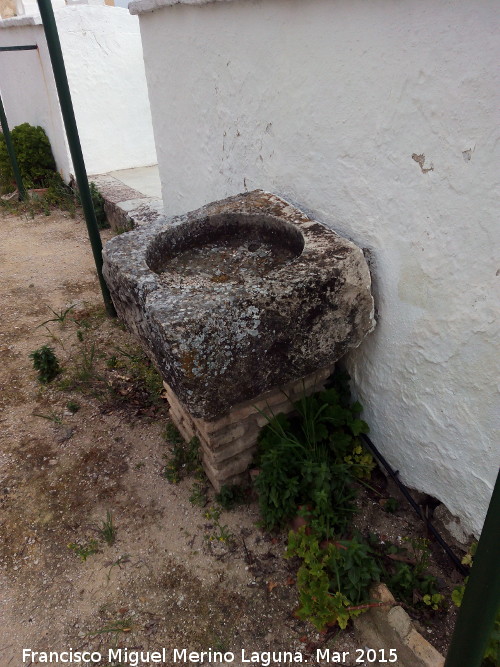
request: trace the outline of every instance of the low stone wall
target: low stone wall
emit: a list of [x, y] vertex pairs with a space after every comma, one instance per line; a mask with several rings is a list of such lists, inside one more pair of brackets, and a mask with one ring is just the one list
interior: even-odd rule
[[306, 377], [268, 391], [253, 399], [242, 402], [233, 407], [227, 414], [214, 421], [209, 421], [192, 417], [166, 382], [164, 385], [170, 407], [170, 417], [184, 438], [188, 441], [195, 437], [200, 440], [203, 467], [214, 488], [219, 491], [222, 485], [240, 482], [252, 460], [256, 449], [258, 435], [261, 429], [273, 415], [292, 412], [294, 403], [303, 396], [311, 394], [324, 388], [325, 381], [333, 373], [333, 366], [320, 370]]

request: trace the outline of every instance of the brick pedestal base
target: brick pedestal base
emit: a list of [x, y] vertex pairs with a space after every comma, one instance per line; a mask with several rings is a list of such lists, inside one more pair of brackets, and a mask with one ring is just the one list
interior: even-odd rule
[[250, 400], [238, 404], [228, 413], [214, 421], [208, 421], [192, 417], [178, 399], [170, 387], [164, 383], [170, 408], [170, 418], [187, 442], [196, 436], [200, 440], [203, 467], [211, 483], [218, 492], [223, 484], [232, 484], [240, 482], [252, 460], [256, 449], [257, 438], [261, 429], [267, 422], [266, 415], [270, 417], [279, 413], [288, 413], [292, 411], [294, 403], [304, 395], [308, 395], [323, 389], [325, 381], [333, 371], [333, 366], [321, 369], [310, 375], [264, 393]]

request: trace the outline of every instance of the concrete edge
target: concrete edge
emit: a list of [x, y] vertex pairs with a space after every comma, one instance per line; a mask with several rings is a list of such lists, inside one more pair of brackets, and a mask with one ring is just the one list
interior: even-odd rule
[[161, 199], [146, 196], [142, 193], [126, 185], [117, 179], [106, 174], [89, 176], [89, 182], [94, 182], [98, 190], [104, 199], [104, 206], [108, 221], [112, 229], [118, 232], [129, 231], [137, 227], [154, 221], [163, 216], [163, 203]]
[[390, 648], [395, 650], [398, 656], [397, 667], [444, 667], [445, 658], [416, 630], [409, 616], [403, 608], [399, 606], [385, 584], [379, 583], [372, 588], [371, 594], [374, 601], [380, 601], [384, 606], [374, 607], [354, 619], [354, 626], [368, 646], [378, 649], [385, 649], [388, 656]]
[[0, 19], [0, 28], [12, 28], [17, 27], [28, 26], [41, 25], [42, 23], [41, 17], [38, 13], [33, 15], [27, 15], [15, 16], [8, 18]]
[[229, 2], [233, 0], [133, 0], [128, 7], [130, 14], [137, 15], [157, 10], [165, 7], [169, 7], [180, 4], [199, 6], [216, 2]]

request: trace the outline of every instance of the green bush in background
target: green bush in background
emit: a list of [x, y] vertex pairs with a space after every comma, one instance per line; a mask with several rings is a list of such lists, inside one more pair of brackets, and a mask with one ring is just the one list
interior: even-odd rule
[[[35, 127], [26, 122], [11, 130], [12, 142], [25, 188], [47, 187], [56, 172], [56, 166], [49, 140], [43, 128], [39, 126]], [[5, 192], [15, 191], [16, 185], [4, 136], [0, 132], [0, 191]]]

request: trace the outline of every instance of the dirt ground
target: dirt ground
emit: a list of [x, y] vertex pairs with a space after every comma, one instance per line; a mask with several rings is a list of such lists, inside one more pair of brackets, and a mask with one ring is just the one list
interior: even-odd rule
[[[219, 541], [220, 529], [204, 514], [214, 503], [212, 496], [204, 509], [192, 503], [193, 479], [171, 485], [162, 474], [168, 447], [165, 437], [166, 405], [149, 405], [135, 385], [131, 368], [115, 361], [133, 357], [134, 341], [116, 322], [105, 317], [83, 219], [59, 212], [32, 218], [7, 214], [0, 218], [2, 240], [0, 254], [0, 299], [2, 313], [0, 343], [0, 667], [38, 664], [33, 659], [23, 660], [22, 650], [42, 651], [93, 650], [107, 656], [108, 648], [166, 652], [168, 665], [173, 664], [173, 649], [234, 651], [234, 665], [241, 665], [241, 651], [300, 651], [314, 666], [317, 646], [351, 652], [343, 665], [355, 665], [355, 649], [365, 645], [353, 630], [322, 635], [292, 615], [297, 603], [293, 566], [283, 558], [284, 536], [268, 536], [257, 527], [258, 513], [255, 502], [222, 514], [219, 522], [233, 538]], [[63, 367], [60, 381], [40, 386], [28, 354], [46, 343], [55, 349]], [[110, 512], [116, 529], [116, 541], [109, 547], [99, 531]], [[83, 560], [77, 552], [94, 541], [99, 551]], [[73, 305], [64, 322], [44, 322]], [[95, 371], [106, 366], [107, 382]], [[73, 402], [80, 407], [74, 414], [67, 404]], [[103, 386], [113, 384], [113, 399]], [[78, 370], [80, 383], [70, 380]], [[110, 664], [106, 659], [92, 664]], [[113, 664], [131, 664], [122, 659]]]

